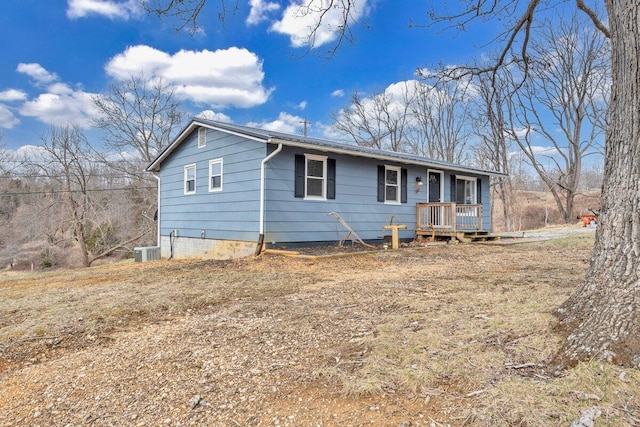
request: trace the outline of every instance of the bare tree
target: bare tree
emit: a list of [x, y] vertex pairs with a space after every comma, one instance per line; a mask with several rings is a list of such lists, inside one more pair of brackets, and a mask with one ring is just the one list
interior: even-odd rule
[[408, 151], [407, 143], [411, 124], [411, 117], [410, 112], [416, 96], [416, 86], [418, 82], [412, 80], [399, 83], [381, 92], [370, 97], [364, 97], [356, 91], [351, 98], [351, 105], [332, 115], [334, 130], [352, 138], [357, 145], [398, 152]]
[[493, 76], [486, 74], [479, 74], [475, 80], [475, 87], [478, 93], [475, 99], [476, 107], [472, 113], [474, 133], [481, 139], [475, 148], [479, 164], [489, 169], [503, 171], [509, 175], [497, 178], [494, 187], [497, 195], [502, 203], [502, 213], [505, 223], [505, 231], [512, 231], [514, 227], [513, 220], [513, 199], [514, 189], [513, 182], [514, 170], [511, 163], [513, 141], [506, 130], [505, 106], [509, 97], [509, 87], [504, 77], [498, 74]]
[[[134, 236], [120, 237], [111, 226], [114, 217], [112, 212], [121, 210], [122, 204], [116, 203], [117, 208], [113, 209], [114, 201], [109, 197], [100, 197], [100, 184], [105, 176], [85, 136], [77, 126], [64, 125], [57, 127], [52, 127], [48, 135], [42, 137], [42, 151], [40, 156], [26, 160], [30, 163], [30, 169], [37, 172], [46, 179], [50, 191], [42, 191], [45, 204], [42, 214], [47, 218], [56, 218], [50, 227], [41, 227], [49, 244], [50, 252], [57, 248], [65, 248], [75, 241], [80, 251], [83, 266], [88, 267], [96, 260], [104, 257], [121, 247], [139, 239], [149, 232], [148, 228]], [[97, 242], [107, 230], [111, 240]]]
[[128, 80], [112, 84], [108, 94], [95, 96], [93, 100], [100, 113], [100, 118], [96, 120], [95, 125], [104, 131], [106, 143], [113, 153], [123, 155], [122, 159], [125, 163], [131, 160], [131, 150], [133, 149], [138, 159], [147, 164], [153, 160], [170, 142], [173, 135], [182, 124], [184, 114], [180, 109], [180, 104], [175, 99], [173, 89], [160, 78], [154, 78], [148, 79], [143, 76], [131, 76]]
[[415, 154], [454, 163], [463, 163], [468, 160], [468, 145], [471, 134], [471, 128], [469, 119], [471, 103], [468, 94], [470, 79], [457, 80], [448, 78], [439, 79], [423, 75], [423, 81], [417, 87], [417, 94], [416, 99], [411, 108], [414, 128], [411, 139]]
[[[515, 102], [511, 110], [512, 136], [527, 157], [531, 165], [552, 194], [563, 219], [567, 223], [575, 220], [574, 199], [578, 192], [584, 158], [597, 152], [600, 147], [606, 121], [608, 101], [607, 89], [609, 81], [608, 43], [601, 34], [575, 17], [567, 21], [563, 20], [555, 24], [545, 23], [542, 37], [531, 43], [530, 60], [527, 65], [529, 77], [514, 94], [512, 98]], [[553, 149], [539, 151], [540, 138]], [[519, 134], [514, 129], [527, 129], [525, 133]]]
[[424, 81], [411, 80], [395, 83], [383, 91], [366, 98], [357, 92], [352, 95], [350, 105], [332, 116], [333, 122], [333, 130], [350, 137], [356, 144], [379, 149], [416, 154], [440, 160], [460, 163], [464, 161], [467, 154], [465, 149], [469, 140], [470, 130], [467, 122], [469, 102], [466, 96], [466, 84], [452, 80], [436, 82], [434, 87]]
[[600, 216], [593, 256], [585, 280], [576, 291], [556, 312], [560, 322], [559, 329], [567, 332], [567, 340], [555, 361], [562, 366], [576, 361], [594, 357], [599, 357], [624, 365], [640, 367], [640, 342], [637, 338], [637, 332], [640, 328], [640, 291], [638, 287], [638, 274], [640, 270], [640, 259], [637, 255], [637, 243], [640, 238], [640, 173], [638, 166], [640, 162], [640, 59], [636, 53], [640, 47], [640, 4], [633, 0], [607, 0], [609, 30], [612, 53], [612, 86], [609, 123], [606, 134], [605, 167]]
[[95, 125], [104, 131], [106, 145], [109, 149], [108, 154], [102, 156], [101, 161], [112, 169], [128, 174], [137, 186], [142, 189], [137, 206], [144, 206], [138, 214], [154, 212], [157, 205], [157, 181], [143, 171], [145, 166], [149, 164], [170, 142], [182, 125], [184, 113], [179, 102], [175, 99], [172, 87], [159, 78], [148, 78], [142, 76], [130, 76], [128, 80], [116, 83], [111, 86], [108, 94], [94, 97], [94, 102], [101, 114]]
[[[463, 29], [471, 21], [498, 19], [508, 23], [502, 38], [502, 48], [495, 63], [484, 68], [470, 67], [468, 73], [494, 72], [509, 63], [520, 62], [527, 65], [529, 43], [534, 35], [532, 29], [538, 12], [558, 10], [571, 4], [584, 13], [598, 30], [610, 40], [612, 75], [611, 99], [606, 137], [604, 178], [599, 223], [591, 264], [583, 283], [575, 292], [556, 312], [559, 322], [559, 329], [565, 332], [567, 337], [554, 362], [561, 367], [597, 357], [628, 366], [640, 367], [640, 340], [636, 338], [640, 325], [640, 288], [637, 283], [640, 272], [640, 259], [637, 255], [640, 238], [640, 138], [640, 56], [640, 4], [635, 0], [604, 0], [607, 17], [585, 1], [549, 3], [538, 0], [517, 1], [505, 0], [480, 0], [472, 2], [460, 2], [460, 7], [452, 13], [431, 12], [430, 17], [437, 22], [445, 22]], [[525, 65], [522, 78], [528, 78], [529, 67]], [[345, 29], [350, 22], [343, 22]]]
[[[154, 14], [163, 19], [174, 19], [176, 22], [176, 30], [181, 30], [186, 29], [189, 33], [194, 34], [200, 31], [201, 27], [199, 21], [208, 0], [142, 0], [142, 4], [148, 13]], [[217, 12], [217, 18], [223, 23], [229, 14], [233, 14], [238, 9], [238, 0], [218, 0], [214, 5], [218, 7]]]
[[[51, 127], [49, 135], [42, 137], [42, 146], [45, 154], [33, 164], [43, 175], [48, 177], [51, 181], [59, 184], [58, 190], [62, 191], [62, 198], [67, 215], [65, 222], [69, 224], [72, 236], [78, 243], [82, 257], [84, 266], [89, 267], [89, 253], [86, 242], [87, 235], [86, 230], [86, 222], [89, 210], [88, 179], [92, 163], [86, 154], [88, 145], [87, 140], [78, 127], [66, 125], [59, 127]], [[54, 236], [49, 236], [49, 241], [57, 245], [58, 240], [58, 233]], [[64, 225], [60, 234], [64, 235]], [[60, 240], [66, 240], [62, 236]]]

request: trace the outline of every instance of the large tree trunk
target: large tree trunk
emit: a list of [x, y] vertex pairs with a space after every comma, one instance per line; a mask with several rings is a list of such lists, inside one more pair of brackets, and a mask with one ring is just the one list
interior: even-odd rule
[[612, 51], [612, 90], [610, 126], [607, 132], [604, 179], [601, 200], [601, 212], [591, 264], [583, 283], [576, 291], [556, 312], [561, 330], [566, 332], [567, 338], [555, 361], [558, 366], [569, 366], [578, 361], [597, 357], [627, 366], [640, 366], [640, 33], [640, 4], [635, 0], [606, 0], [610, 26]]

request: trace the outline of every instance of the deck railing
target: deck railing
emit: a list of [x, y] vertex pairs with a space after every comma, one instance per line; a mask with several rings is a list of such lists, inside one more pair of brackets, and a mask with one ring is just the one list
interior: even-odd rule
[[437, 230], [448, 230], [452, 231], [463, 230], [482, 230], [482, 205], [478, 204], [435, 203], [417, 203], [417, 219], [416, 230], [428, 230], [432, 227]]

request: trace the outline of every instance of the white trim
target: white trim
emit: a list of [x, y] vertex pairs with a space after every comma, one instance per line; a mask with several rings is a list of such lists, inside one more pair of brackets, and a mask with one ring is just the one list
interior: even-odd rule
[[[209, 161], [209, 173], [208, 171], [209, 179], [209, 192], [219, 192], [223, 190], [223, 158], [216, 158], [218, 159], [213, 159]], [[219, 164], [220, 166], [220, 186], [218, 187], [213, 187], [212, 184], [212, 177], [213, 177], [212, 173], [211, 168], [213, 164]]]
[[276, 155], [282, 151], [284, 145], [280, 144], [273, 152], [267, 156], [261, 161], [261, 165], [260, 186], [259, 219], [259, 231], [260, 237], [264, 235], [264, 222], [265, 206], [265, 175], [266, 163], [276, 156]]
[[[401, 204], [402, 182], [402, 168], [397, 166], [385, 165], [384, 184], [384, 204], [392, 204], [397, 205]], [[396, 200], [387, 200], [387, 170], [394, 170], [397, 174], [397, 182], [396, 186], [397, 190], [396, 195]]]
[[[184, 195], [189, 195], [196, 194], [197, 174], [197, 168], [195, 163], [191, 164], [189, 164], [184, 166], [183, 187]], [[193, 182], [194, 180], [194, 187], [193, 191], [187, 191], [187, 182], [188, 182], [187, 178], [187, 174], [189, 169], [193, 169], [194, 173]]]
[[155, 173], [151, 174], [156, 178], [157, 182], [157, 211], [156, 216], [157, 214], [156, 229], [157, 227], [156, 234], [157, 232], [156, 238], [157, 246], [160, 246], [161, 239], [160, 230], [160, 215], [161, 215], [160, 211], [161, 201], [160, 197], [161, 193], [161, 183], [159, 174]]
[[[456, 179], [456, 181], [459, 180], [471, 182], [473, 182], [472, 187], [473, 195], [473, 199], [470, 203], [466, 203], [466, 200], [464, 204], [476, 204], [478, 203], [477, 196], [477, 182], [478, 178], [476, 177], [467, 176], [461, 175], [455, 175]], [[456, 203], [457, 201], [457, 183], [456, 185]]]
[[[312, 154], [305, 154], [305, 175], [304, 179], [305, 189], [305, 195], [304, 200], [326, 200], [327, 192], [327, 156], [323, 156]], [[322, 190], [322, 195], [309, 195], [308, 192], [307, 185], [309, 177], [308, 174], [308, 160], [319, 161], [323, 163]], [[311, 178], [320, 180], [316, 177]]]
[[192, 133], [195, 128], [201, 127], [205, 127], [210, 129], [217, 130], [230, 134], [265, 143], [270, 142], [270, 138], [265, 135], [264, 137], [254, 136], [249, 134], [221, 128], [201, 122], [196, 119], [194, 119], [174, 140], [171, 144], [162, 151], [158, 156], [146, 169], [147, 171], [154, 172], [159, 171], [159, 165]]

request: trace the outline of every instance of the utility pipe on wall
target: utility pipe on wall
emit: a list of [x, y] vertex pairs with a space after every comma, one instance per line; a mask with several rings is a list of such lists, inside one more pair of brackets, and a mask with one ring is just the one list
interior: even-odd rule
[[265, 175], [266, 163], [282, 151], [283, 146], [281, 142], [276, 149], [261, 161], [261, 167], [260, 188], [259, 227], [259, 236], [258, 245], [255, 254], [258, 255], [261, 253], [263, 244], [264, 236], [265, 191]]
[[151, 174], [157, 179], [157, 187], [158, 185], [157, 192], [157, 246], [160, 247], [161, 232], [160, 227], [160, 178], [158, 174], [156, 173]]

